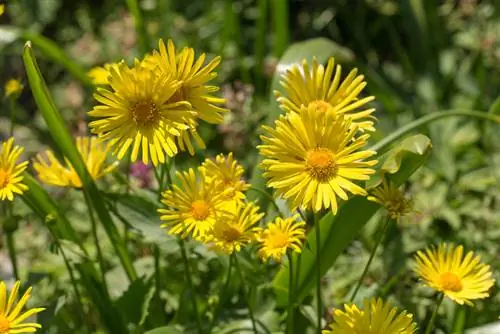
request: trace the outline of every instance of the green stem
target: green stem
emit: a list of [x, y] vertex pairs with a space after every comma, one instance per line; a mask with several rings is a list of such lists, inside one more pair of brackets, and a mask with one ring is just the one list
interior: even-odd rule
[[109, 291], [106, 280], [105, 271], [105, 263], [103, 255], [98, 236], [97, 231], [97, 223], [94, 216], [93, 207], [87, 195], [84, 191], [84, 196], [87, 206], [89, 215], [91, 222], [91, 226], [93, 238], [96, 246], [96, 253], [102, 278], [103, 287], [108, 294]]
[[252, 323], [252, 328], [255, 334], [259, 333], [257, 332], [256, 323], [253, 311], [253, 307], [251, 302], [250, 299], [250, 295], [247, 291], [244, 276], [240, 266], [236, 255], [235, 254], [234, 259], [235, 265], [242, 283], [243, 287], [244, 296], [247, 302], [249, 313], [250, 318]]
[[196, 299], [196, 296], [194, 292], [194, 288], [190, 269], [189, 260], [188, 258], [184, 240], [180, 237], [178, 240], [185, 268], [186, 273], [186, 277], [188, 288], [190, 292], [192, 303], [193, 308], [195, 312], [196, 324], [199, 333], [203, 333], [203, 329], [202, 327]]
[[251, 187], [247, 190], [250, 191], [254, 191], [262, 195], [268, 199], [271, 203], [277, 212], [280, 216], [280, 217], [284, 218], [285, 216], [277, 204], [272, 196], [273, 195], [271, 195], [265, 191], [262, 190], [254, 187]]
[[149, 52], [148, 37], [142, 14], [137, 0], [126, 0], [127, 5], [130, 11], [134, 18], [134, 24], [139, 38], [140, 52], [144, 55]]
[[14, 240], [12, 232], [7, 232], [6, 235], [7, 244], [10, 258], [13, 270], [13, 273], [16, 280], [19, 280], [19, 275], [17, 262], [16, 249]]
[[294, 304], [293, 300], [294, 296], [294, 282], [293, 278], [294, 274], [293, 267], [293, 257], [291, 251], [287, 252], [287, 256], [289, 261], [289, 296], [288, 301], [287, 324], [287, 328], [286, 333], [293, 334], [294, 332]]
[[319, 218], [317, 213], [314, 213], [314, 226], [316, 234], [316, 270], [317, 268], [316, 275], [317, 281], [316, 288], [317, 310], [317, 334], [321, 334], [322, 324], [322, 309], [321, 286], [321, 258], [320, 249], [321, 239]]
[[254, 46], [255, 62], [255, 84], [257, 93], [264, 93], [264, 63], [266, 52], [267, 24], [268, 0], [257, 0], [258, 14], [256, 24], [256, 37]]
[[13, 135], [16, 117], [16, 104], [15, 100], [11, 97], [8, 98], [9, 102], [9, 106], [11, 115], [10, 116], [10, 122], [9, 137], [12, 137]]
[[416, 129], [422, 126], [445, 117], [451, 117], [464, 116], [483, 119], [498, 123], [500, 123], [500, 117], [485, 112], [477, 111], [454, 109], [449, 110], [445, 110], [440, 112], [435, 112], [420, 118], [410, 123], [405, 125], [384, 138], [372, 146], [370, 149], [379, 152], [379, 154], [387, 148], [391, 144], [398, 139]]
[[210, 325], [208, 333], [211, 333], [212, 329], [215, 325], [215, 324], [219, 317], [222, 309], [222, 306], [225, 301], [227, 296], [226, 296], [230, 283], [230, 279], [232, 268], [233, 263], [236, 256], [235, 252], [229, 257], [229, 264], [227, 274], [224, 285], [221, 291], [219, 296], [219, 300], [213, 317]]
[[444, 298], [444, 294], [442, 293], [441, 292], [436, 305], [436, 306], [433, 312], [430, 320], [426, 329], [425, 334], [429, 334], [431, 333], [434, 326], [435, 321], [438, 311], [439, 308]]
[[273, 17], [275, 39], [274, 40], [274, 50], [273, 54], [278, 58], [282, 56], [289, 42], [289, 4], [288, 5], [289, 0], [271, 0]]
[[371, 264], [373, 260], [377, 250], [383, 239], [385, 235], [391, 220], [388, 218], [384, 223], [380, 232], [380, 234], [377, 239], [375, 245], [372, 250], [368, 261], [358, 282], [354, 291], [352, 295], [351, 294], [350, 302], [353, 303], [356, 296], [368, 271]]

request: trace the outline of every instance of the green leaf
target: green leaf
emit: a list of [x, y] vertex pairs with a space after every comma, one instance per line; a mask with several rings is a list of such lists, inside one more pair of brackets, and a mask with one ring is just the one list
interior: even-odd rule
[[180, 326], [165, 326], [163, 327], [159, 327], [152, 330], [146, 332], [145, 334], [181, 334], [185, 333]]
[[56, 107], [40, 71], [32, 50], [31, 43], [27, 42], [24, 49], [23, 58], [29, 83], [36, 103], [46, 122], [52, 137], [61, 151], [74, 168], [82, 183], [84, 192], [91, 202], [107, 234], [110, 239], [129, 278], [132, 282], [136, 277], [136, 273], [128, 254], [125, 243], [120, 236], [101, 195], [98, 189], [89, 173], [72, 137], [69, 132], [62, 117]]
[[[349, 245], [363, 227], [379, 208], [379, 205], [361, 196], [355, 196], [341, 206], [336, 216], [329, 212], [319, 222], [321, 235], [320, 246], [321, 266], [320, 270], [322, 274], [332, 267], [336, 259]], [[409, 138], [381, 157], [382, 163], [377, 171], [398, 185], [407, 180], [426, 160], [431, 148], [430, 140], [422, 134]], [[314, 227], [309, 233], [306, 244], [310, 245], [310, 249], [304, 249], [302, 253], [294, 256], [295, 268], [299, 268], [294, 304], [300, 303], [315, 285], [316, 279], [316, 241]], [[273, 281], [273, 285], [277, 298], [278, 305], [285, 306], [288, 302], [288, 291], [289, 273], [288, 268], [283, 267], [278, 273]]]
[[44, 55], [53, 61], [64, 67], [66, 70], [83, 84], [88, 87], [93, 87], [92, 82], [87, 74], [86, 70], [79, 64], [74, 61], [68, 56], [64, 50], [60, 49], [56, 43], [49, 39], [39, 34], [27, 31], [21, 32], [21, 37], [26, 40], [30, 41], [40, 49]]
[[147, 316], [149, 307], [149, 303], [155, 291], [154, 285], [149, 282], [146, 282], [144, 278], [139, 278], [132, 283], [124, 293], [116, 302], [117, 307], [121, 313], [129, 323], [132, 323], [138, 325], [142, 322], [144, 322]]

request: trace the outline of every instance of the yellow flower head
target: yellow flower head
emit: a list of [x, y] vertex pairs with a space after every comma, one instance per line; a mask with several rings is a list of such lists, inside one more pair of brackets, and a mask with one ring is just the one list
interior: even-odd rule
[[280, 82], [284, 89], [284, 94], [278, 91], [274, 91], [278, 101], [283, 109], [288, 112], [299, 112], [303, 106], [315, 105], [319, 112], [332, 111], [338, 114], [345, 114], [345, 118], [352, 118], [352, 125], [358, 125], [359, 130], [365, 130], [374, 131], [372, 114], [375, 109], [358, 110], [363, 106], [374, 99], [373, 95], [358, 100], [358, 96], [366, 85], [363, 75], [357, 75], [357, 69], [352, 70], [345, 79], [341, 82], [341, 65], [335, 65], [335, 60], [331, 56], [326, 67], [320, 65], [314, 57], [312, 64], [312, 70], [306, 60], [303, 60], [301, 66], [295, 65], [283, 75]]
[[21, 194], [29, 188], [22, 183], [23, 178], [22, 174], [26, 169], [29, 162], [25, 161], [17, 164], [17, 161], [25, 148], [18, 146], [14, 146], [14, 138], [12, 137], [4, 143], [3, 141], [0, 150], [0, 200], [3, 201], [7, 199], [11, 201], [14, 199], [14, 194]]
[[400, 191], [396, 185], [389, 181], [385, 180], [382, 184], [373, 190], [367, 198], [369, 200], [377, 203], [384, 207], [387, 210], [389, 217], [397, 221], [399, 221], [402, 216], [404, 216], [412, 211], [413, 205], [412, 201], [405, 197], [404, 193]]
[[5, 6], [4, 4], [0, 4], [0, 16], [2, 16], [4, 14], [5, 10]]
[[480, 263], [480, 256], [475, 256], [473, 252], [469, 251], [465, 256], [463, 246], [454, 247], [454, 246], [442, 242], [437, 248], [433, 247], [426, 249], [425, 252], [419, 251], [415, 257], [416, 262], [415, 271], [428, 286], [443, 293], [455, 302], [462, 305], [464, 304], [473, 305], [472, 300], [485, 298], [489, 296], [488, 290], [493, 286], [495, 281], [490, 270], [490, 266]]
[[121, 64], [116, 68], [111, 68], [109, 80], [112, 91], [102, 88], [97, 88], [97, 92], [93, 97], [103, 105], [95, 106], [89, 113], [90, 117], [100, 118], [89, 123], [93, 133], [97, 134], [101, 140], [110, 140], [111, 144], [118, 159], [122, 159], [131, 146], [133, 147], [131, 157], [132, 161], [136, 161], [141, 150], [143, 163], [147, 164], [150, 158], [155, 166], [165, 162], [165, 153], [169, 156], [175, 155], [178, 151], [172, 136], [179, 136], [180, 132], [188, 128], [189, 120], [195, 115], [187, 101], [168, 102], [181, 84], [168, 75], [160, 76], [152, 69], [136, 61], [134, 68], [129, 68], [126, 64]]
[[362, 161], [374, 155], [375, 151], [359, 151], [366, 143], [369, 135], [365, 134], [355, 138], [357, 127], [351, 125], [351, 119], [344, 119], [343, 115], [336, 116], [332, 113], [326, 114], [318, 113], [316, 106], [311, 105], [307, 108], [303, 108], [300, 114], [296, 113], [289, 113], [275, 122], [275, 128], [263, 127], [268, 136], [261, 136], [264, 145], [258, 146], [260, 153], [265, 159], [261, 162], [261, 166], [265, 171], [263, 175], [268, 179], [268, 186], [276, 189], [277, 194], [288, 200], [292, 207], [302, 206], [317, 211], [330, 208], [335, 215], [337, 211], [337, 196], [344, 200], [348, 199], [347, 191], [353, 194], [366, 195], [366, 191], [351, 181], [367, 180], [375, 171], [369, 167], [376, 165], [376, 160]]
[[222, 208], [225, 193], [218, 192], [212, 184], [206, 182], [203, 175], [197, 176], [192, 168], [187, 171], [181, 172], [177, 172], [176, 175], [180, 182], [180, 186], [174, 184], [171, 190], [164, 191], [161, 202], [165, 205], [165, 209], [157, 209], [161, 215], [160, 219], [166, 222], [160, 226], [169, 229], [169, 234], [180, 235], [183, 239], [190, 235], [195, 239], [202, 242], [206, 240], [212, 232], [215, 223], [217, 219], [223, 219], [228, 216]]
[[[57, 159], [52, 151], [47, 150], [44, 156], [38, 153], [32, 165], [36, 171], [41, 182], [51, 185], [62, 187], [70, 187], [81, 188], [83, 184], [70, 162], [65, 158], [66, 167]], [[110, 150], [110, 145], [107, 143], [102, 143], [95, 137], [76, 137], [76, 146], [81, 155], [92, 178], [96, 180], [102, 177], [113, 170], [117, 166], [117, 162], [110, 164], [106, 163], [107, 156]]]
[[399, 312], [397, 308], [389, 303], [384, 303], [382, 299], [373, 299], [363, 301], [363, 309], [360, 310], [355, 304], [344, 305], [345, 311], [338, 309], [334, 311], [333, 318], [333, 322], [330, 326], [330, 330], [324, 330], [322, 334], [412, 334], [417, 332], [417, 325], [413, 320], [413, 316], [405, 311]]
[[240, 251], [242, 246], [243, 246], [255, 239], [255, 226], [265, 214], [259, 212], [259, 206], [253, 203], [244, 203], [240, 201], [231, 201], [226, 203], [223, 208], [230, 215], [227, 217], [223, 217], [223, 219], [217, 219], [214, 225], [212, 233], [206, 242], [213, 244], [216, 249], [229, 254]]
[[5, 283], [1, 280], [0, 285], [0, 334], [29, 333], [36, 332], [37, 329], [41, 328], [41, 325], [37, 323], [23, 323], [24, 320], [46, 309], [43, 308], [34, 308], [21, 313], [23, 308], [29, 300], [32, 288], [30, 287], [24, 294], [17, 304], [16, 303], [20, 285], [19, 280], [15, 283], [9, 296], [8, 295]]
[[96, 85], [108, 85], [109, 83], [109, 78], [111, 74], [111, 68], [113, 68], [118, 71], [120, 64], [124, 63], [124, 61], [120, 61], [122, 62], [114, 63], [106, 63], [102, 66], [97, 66], [90, 69], [87, 73], [87, 75], [91, 78], [93, 83]]
[[17, 98], [21, 93], [24, 87], [20, 80], [16, 79], [9, 79], [6, 83], [4, 88], [5, 92], [5, 96], [8, 97]]
[[[217, 105], [225, 104], [225, 99], [212, 96], [211, 94], [218, 91], [219, 87], [212, 85], [208, 85], [208, 82], [215, 78], [217, 74], [214, 70], [220, 63], [220, 57], [216, 57], [205, 65], [206, 54], [203, 54], [195, 60], [195, 52], [193, 48], [184, 47], [181, 51], [177, 50], [172, 40], [168, 40], [167, 45], [164, 44], [163, 40], [159, 40], [159, 51], [154, 50], [153, 57], [148, 58], [149, 66], [157, 67], [162, 75], [170, 75], [176, 80], [181, 82], [174, 95], [168, 99], [171, 103], [185, 100], [189, 102], [192, 108], [197, 114], [199, 119], [209, 123], [216, 124], [224, 122], [222, 114], [228, 111], [228, 110]], [[196, 130], [198, 123], [195, 119], [190, 122], [190, 129], [183, 131], [182, 135], [178, 138], [178, 145], [181, 150], [187, 150], [194, 155], [194, 148], [191, 142], [191, 135], [199, 147], [203, 149], [206, 146]]]
[[286, 253], [289, 248], [290, 249], [297, 252], [301, 252], [303, 239], [305, 239], [305, 222], [301, 221], [298, 221], [299, 215], [294, 215], [293, 217], [284, 219], [277, 217], [274, 222], [269, 223], [265, 229], [260, 228], [256, 229], [258, 234], [257, 239], [260, 243], [259, 256], [265, 261], [270, 257], [280, 263], [282, 258]]
[[213, 183], [219, 192], [226, 192], [225, 200], [241, 200], [245, 198], [244, 192], [251, 186], [243, 180], [244, 169], [233, 157], [232, 151], [226, 158], [223, 154], [219, 154], [214, 161], [207, 158], [200, 168], [200, 170], [205, 176], [208, 182], [213, 182]]

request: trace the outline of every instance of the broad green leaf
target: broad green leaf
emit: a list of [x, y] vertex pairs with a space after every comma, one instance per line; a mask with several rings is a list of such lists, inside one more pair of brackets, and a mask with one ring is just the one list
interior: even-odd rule
[[93, 86], [92, 82], [87, 74], [86, 70], [79, 64], [77, 63], [68, 56], [65, 51], [60, 48], [56, 43], [49, 39], [39, 34], [27, 31], [21, 32], [21, 37], [26, 40], [31, 42], [39, 48], [44, 55], [53, 61], [64, 67], [66, 70], [83, 84], [86, 86], [91, 87]]
[[[361, 196], [355, 196], [341, 206], [336, 216], [329, 212], [319, 221], [321, 234], [320, 247], [321, 264], [320, 268], [322, 275], [332, 267], [336, 259], [349, 245], [363, 227], [381, 206]], [[405, 140], [381, 158], [382, 163], [377, 171], [398, 185], [407, 180], [426, 160], [431, 148], [430, 140], [422, 135], [416, 135]], [[294, 256], [295, 268], [299, 268], [295, 297], [293, 304], [300, 303], [315, 285], [316, 279], [316, 248], [315, 227], [309, 233], [306, 244], [311, 246], [299, 255]], [[288, 293], [289, 271], [288, 267], [283, 267], [275, 277], [273, 285], [277, 298], [278, 305], [285, 306], [288, 302]]]
[[146, 332], [145, 334], [181, 334], [185, 333], [183, 329], [181, 327], [177, 326], [166, 326], [162, 327], [159, 327], [152, 330]]
[[154, 284], [151, 284], [151, 280], [146, 281], [144, 278], [139, 278], [133, 282], [123, 294], [116, 302], [116, 305], [120, 312], [124, 316], [128, 323], [132, 323], [138, 325], [143, 317], [145, 318], [147, 315], [146, 313], [149, 307], [149, 303], [151, 299], [152, 294], [155, 290]]
[[76, 147], [74, 139], [70, 134], [62, 117], [56, 107], [40, 71], [32, 50], [31, 43], [27, 42], [24, 49], [23, 58], [29, 83], [36, 103], [50, 130], [50, 134], [61, 151], [74, 168], [83, 184], [83, 191], [92, 204], [104, 228], [114, 247], [127, 274], [131, 281], [136, 278], [136, 273], [129, 256], [124, 241], [120, 236], [101, 195], [98, 189], [89, 173], [83, 160], [79, 152]]

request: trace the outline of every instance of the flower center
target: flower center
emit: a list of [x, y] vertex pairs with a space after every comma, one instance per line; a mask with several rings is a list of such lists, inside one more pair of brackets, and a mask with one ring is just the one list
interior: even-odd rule
[[9, 330], [10, 326], [10, 324], [6, 317], [4, 315], [0, 315], [0, 334], [7, 334]]
[[332, 107], [331, 104], [323, 100], [316, 100], [309, 103], [309, 106], [313, 106], [318, 109], [316, 110], [320, 112], [325, 112], [330, 108]]
[[2, 169], [0, 169], [0, 189], [2, 189], [6, 187], [9, 183], [10, 175], [6, 170]]
[[441, 273], [439, 280], [441, 287], [445, 290], [449, 290], [454, 292], [458, 292], [462, 290], [462, 284], [460, 278], [455, 274], [450, 272], [446, 272], [442, 274]]
[[143, 101], [141, 102], [137, 102], [134, 106], [130, 108], [130, 113], [132, 118], [136, 124], [141, 125], [149, 125], [155, 122], [158, 118], [159, 114], [156, 106], [153, 102], [149, 101]]
[[209, 216], [210, 212], [210, 207], [205, 201], [201, 200], [197, 200], [192, 203], [191, 208], [191, 212], [194, 219], [199, 220], [204, 220]]
[[239, 230], [233, 227], [229, 226], [227, 228], [223, 230], [222, 235], [223, 240], [227, 241], [228, 242], [232, 242], [237, 240], [240, 238], [241, 234]]
[[310, 174], [313, 178], [321, 182], [327, 182], [336, 174], [337, 170], [335, 160], [335, 155], [328, 149], [322, 148], [318, 148], [313, 150], [308, 151], [306, 157], [306, 169]]
[[288, 246], [288, 235], [280, 231], [278, 231], [269, 236], [268, 239], [268, 243], [269, 247], [274, 249], [283, 248]]
[[187, 100], [186, 99], [186, 95], [187, 95], [184, 88], [181, 85], [181, 87], [177, 89], [173, 95], [168, 99], [167, 103], [173, 103], [183, 101]]

